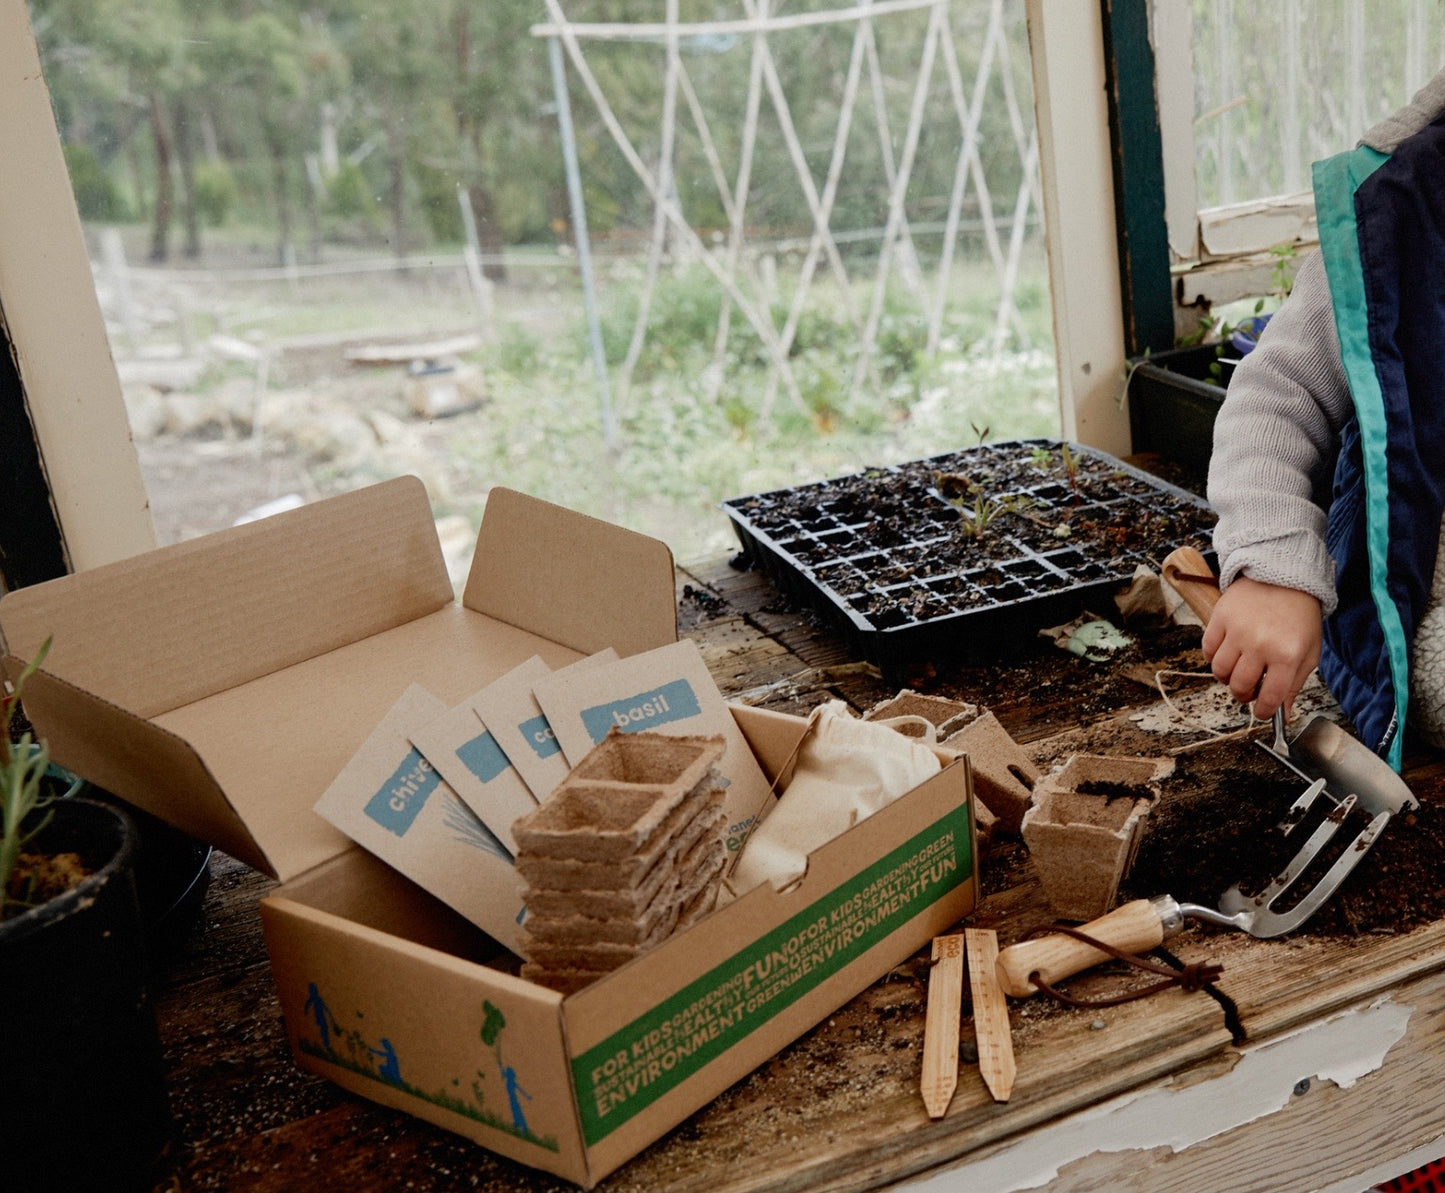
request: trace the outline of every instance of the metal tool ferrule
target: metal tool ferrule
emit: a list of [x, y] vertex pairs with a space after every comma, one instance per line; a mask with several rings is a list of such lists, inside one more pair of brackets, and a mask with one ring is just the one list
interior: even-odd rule
[[1150, 906], [1161, 922], [1163, 938], [1167, 938], [1180, 930], [1183, 923], [1183, 910], [1175, 899], [1167, 895], [1161, 895], [1150, 899]]

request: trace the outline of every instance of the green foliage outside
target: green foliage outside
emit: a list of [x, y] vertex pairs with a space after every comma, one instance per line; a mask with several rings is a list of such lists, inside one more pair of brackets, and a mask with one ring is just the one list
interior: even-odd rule
[[93, 150], [85, 145], [69, 143], [64, 146], [64, 154], [78, 209], [82, 219], [105, 223], [118, 222], [128, 218], [128, 209], [118, 187]]
[[205, 225], [214, 228], [223, 226], [237, 201], [238, 193], [237, 183], [230, 169], [223, 163], [202, 163], [195, 168], [195, 200], [199, 216]]
[[[997, 296], [983, 269], [960, 269], [957, 288], [981, 308], [951, 319], [937, 358], [923, 356], [924, 319], [901, 298], [892, 305], [884, 391], [867, 384], [851, 395], [856, 335], [844, 324], [818, 316], [792, 359], [804, 403], [800, 409], [780, 390], [769, 397], [767, 361], [755, 352], [730, 350], [714, 393], [712, 363], [718, 301], [703, 277], [668, 278], [646, 350], [627, 392], [613, 391], [617, 420], [617, 450], [604, 449], [601, 412], [580, 309], [570, 300], [572, 335], [552, 339], [513, 323], [475, 357], [487, 377], [488, 402], [474, 414], [450, 421], [446, 444], [457, 493], [481, 494], [491, 483], [508, 485], [661, 537], [683, 561], [736, 546], [719, 504], [724, 499], [1001, 439], [1058, 435], [1059, 423], [1055, 369], [1049, 338], [1047, 304], [1036, 304], [1023, 315], [1039, 349], [995, 353], [963, 330], [983, 322]], [[607, 322], [609, 350], [621, 361], [637, 300], [633, 292]], [[479, 519], [482, 501], [475, 497], [448, 511]]]
[[[73, 148], [88, 218], [147, 221], [158, 260], [170, 252], [170, 221], [190, 212], [205, 229], [235, 218], [266, 225], [281, 256], [316, 254], [330, 244], [366, 243], [400, 254], [460, 243], [463, 233], [455, 188], [467, 188], [481, 213], [483, 244], [545, 243], [567, 230], [569, 214], [547, 44], [530, 31], [547, 16], [540, 0], [277, 0], [241, 6], [218, 0], [28, 0], [63, 137]], [[847, 22], [773, 34], [767, 42], [809, 172], [821, 181], [832, 154], [856, 26]], [[649, 230], [653, 206], [572, 67], [571, 106], [591, 228], [597, 236]], [[736, 181], [746, 122], [752, 39], [728, 35], [689, 41], [684, 50], [688, 78], [706, 116], [709, 142], [728, 179]], [[587, 42], [586, 59], [621, 128], [645, 160], [655, 160], [663, 105], [664, 53], [661, 44]], [[788, 236], [809, 228], [812, 217], [775, 110], [763, 97], [746, 212], [749, 227]], [[879, 131], [866, 85], [846, 137], [847, 160], [829, 221], [837, 229], [878, 229], [887, 219], [889, 195]], [[909, 195], [910, 219], [937, 219], [952, 188], [959, 132], [945, 71], [934, 67]], [[908, 117], [928, 13], [906, 10], [876, 20], [877, 46], [895, 158]], [[689, 106], [681, 101], [673, 178], [688, 222], [705, 233], [729, 226], [714, 167]], [[1006, 207], [1023, 169], [996, 77], [979, 128], [991, 193]], [[951, 9], [955, 50], [965, 79], [977, 68], [989, 6], [986, 0], [956, 0]], [[658, 6], [619, 0], [574, 0], [565, 11], [578, 22], [658, 20]], [[1007, 6], [1008, 63], [1017, 96], [1030, 94], [1023, 5]], [[703, 21], [742, 15], [741, 5], [683, 5], [683, 20]], [[830, 7], [810, 0], [799, 11]]]
[[[979, 230], [978, 187], [970, 184], [939, 352], [929, 355], [927, 313], [901, 285], [886, 296], [872, 365], [856, 386], [861, 336], [856, 314], [870, 310], [872, 272], [889, 206], [885, 149], [866, 84], [846, 139], [847, 157], [829, 218], [855, 289], [848, 304], [829, 265], [819, 264], [788, 355], [794, 387], [777, 382], [763, 337], [735, 308], [720, 359], [714, 350], [727, 297], [713, 277], [670, 256], [658, 277], [640, 353], [627, 376], [655, 211], [572, 66], [568, 71], [588, 223], [594, 238], [616, 437], [608, 448], [578, 281], [547, 45], [529, 31], [547, 15], [536, 0], [276, 0], [243, 6], [212, 0], [29, 0], [59, 121], [67, 141], [88, 152], [84, 167], [128, 198], [129, 241], [146, 236], [158, 261], [168, 249], [162, 186], [173, 182], [172, 219], [193, 209], [203, 233], [200, 267], [229, 265], [269, 251], [275, 261], [328, 264], [384, 254], [413, 259], [462, 241], [461, 188], [475, 214], [485, 262], [506, 262], [485, 347], [472, 357], [487, 379], [486, 404], [432, 429], [448, 480], [441, 509], [476, 520], [487, 488], [503, 483], [663, 537], [683, 559], [729, 546], [721, 499], [1000, 438], [1058, 433], [1058, 412], [1045, 283], [1035, 236], [1015, 298], [1025, 326], [994, 339], [999, 284]], [[197, 340], [213, 330], [278, 346], [269, 386], [287, 386], [281, 344], [309, 337], [421, 334], [476, 323], [476, 304], [417, 263], [412, 274], [317, 277], [213, 294], [184, 314]], [[813, 215], [770, 98], [764, 96], [747, 197], [747, 240], [777, 256], [776, 284], [748, 277], [748, 294], [766, 293], [773, 328], [787, 324]], [[767, 40], [808, 171], [819, 188], [832, 160], [855, 26], [851, 23], [774, 34]], [[744, 144], [752, 39], [733, 35], [689, 42], [685, 61], [722, 173], [735, 183]], [[906, 210], [925, 273], [936, 260], [961, 135], [945, 71], [934, 67]], [[620, 125], [645, 161], [656, 163], [665, 70], [660, 43], [588, 43], [585, 56]], [[730, 218], [692, 112], [681, 100], [673, 184], [687, 222], [710, 246], [724, 245]], [[892, 13], [874, 23], [894, 160], [909, 116], [928, 13]], [[1023, 176], [1011, 121], [994, 75], [978, 129], [993, 205], [1005, 220]], [[990, 7], [986, 0], [953, 0], [953, 44], [965, 79], [975, 77]], [[660, 6], [639, 0], [574, 0], [565, 9], [574, 21], [657, 21]], [[1029, 85], [1023, 5], [1009, 3], [1007, 64], [1026, 110]], [[316, 460], [311, 469], [322, 489], [363, 483], [372, 465]], [[683, 4], [684, 21], [739, 16], [740, 5]], [[197, 392], [218, 391], [241, 376], [238, 364], [202, 380]], [[838, 7], [809, 0], [788, 11]]]

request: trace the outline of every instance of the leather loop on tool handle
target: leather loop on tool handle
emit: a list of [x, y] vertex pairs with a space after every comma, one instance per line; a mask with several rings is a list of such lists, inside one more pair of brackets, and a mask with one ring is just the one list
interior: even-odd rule
[[1114, 958], [1138, 970], [1157, 975], [1162, 979], [1147, 985], [1134, 987], [1116, 995], [1091, 998], [1081, 998], [1070, 995], [1048, 984], [1040, 973], [1030, 975], [1040, 990], [1071, 1006], [1082, 1008], [1099, 1008], [1116, 1006], [1176, 987], [1186, 992], [1196, 992], [1215, 982], [1223, 973], [1222, 965], [1206, 962], [1193, 962], [1175, 966], [1143, 956], [1127, 953], [1089, 936], [1079, 929], [1061, 923], [1054, 930], [1103, 950]]
[[[1032, 976], [1036, 974], [1050, 985], [1110, 958], [1110, 954], [1062, 934], [1056, 933], [1010, 945], [1001, 951], [997, 963], [998, 981], [1007, 995], [1022, 998], [1038, 992]], [[1166, 936], [1164, 919], [1155, 900], [1138, 898], [1081, 927], [1091, 936], [1124, 952], [1141, 953], [1157, 947]]]
[[1195, 547], [1178, 547], [1166, 557], [1161, 568], [1161, 575], [1179, 594], [1206, 626], [1221, 595], [1215, 575], [1202, 554]]

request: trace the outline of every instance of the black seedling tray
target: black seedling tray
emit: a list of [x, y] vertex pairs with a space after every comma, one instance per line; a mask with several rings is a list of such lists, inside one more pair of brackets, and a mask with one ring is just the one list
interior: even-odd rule
[[822, 614], [890, 679], [927, 663], [978, 663], [1022, 652], [1042, 628], [1067, 621], [1089, 608], [1105, 617], [1115, 614], [1112, 597], [1142, 562], [1157, 571], [1162, 558], [1179, 545], [1191, 545], [1209, 555], [1214, 512], [1204, 500], [1094, 449], [1056, 440], [1032, 439], [991, 444], [815, 483], [728, 500], [722, 505], [742, 544], [745, 562], [764, 570], [779, 589]]

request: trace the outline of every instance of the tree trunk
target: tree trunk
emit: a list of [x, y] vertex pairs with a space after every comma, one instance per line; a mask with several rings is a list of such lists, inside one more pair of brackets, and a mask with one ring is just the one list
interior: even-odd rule
[[398, 259], [404, 261], [406, 257], [405, 232], [405, 169], [404, 136], [394, 129], [390, 138], [390, 192], [389, 196], [392, 221], [393, 250]]
[[279, 233], [278, 244], [278, 260], [283, 265], [289, 264], [294, 255], [291, 208], [288, 190], [288, 178], [285, 148], [280, 138], [273, 138], [270, 147], [273, 161], [274, 181], [276, 192]]
[[467, 108], [462, 99], [471, 66], [470, 13], [464, 5], [456, 11], [453, 31], [456, 54], [457, 83], [458, 89], [454, 109], [459, 135], [471, 148], [471, 161], [463, 167], [464, 176], [473, 175], [466, 182], [466, 189], [483, 263], [483, 275], [492, 282], [505, 282], [507, 274], [502, 255], [504, 246], [500, 228], [496, 216], [496, 203], [490, 188], [481, 178], [483, 155], [483, 121]]
[[137, 218], [143, 218], [149, 211], [149, 197], [147, 193], [147, 177], [142, 161], [140, 144], [142, 135], [140, 122], [131, 120], [126, 113], [126, 109], [121, 110], [121, 140]]
[[483, 270], [485, 277], [494, 282], [506, 282], [507, 272], [503, 258], [504, 242], [496, 214], [495, 202], [490, 188], [478, 180], [469, 185], [467, 189], [483, 261]]
[[324, 185], [322, 167], [318, 161], [308, 155], [306, 162], [304, 193], [304, 210], [306, 218], [310, 243], [310, 259], [313, 264], [319, 264], [322, 259], [322, 250], [323, 238], [321, 208]]
[[159, 94], [153, 91], [150, 95], [150, 117], [155, 153], [156, 193], [152, 239], [149, 258], [152, 262], [165, 262], [168, 258], [168, 244], [173, 205], [171, 171], [172, 147], [170, 134], [166, 126], [165, 112]]
[[194, 160], [195, 138], [190, 108], [184, 98], [178, 98], [175, 103], [175, 119], [176, 147], [182, 190], [183, 221], [185, 234], [184, 254], [187, 259], [195, 260], [201, 256], [200, 226], [198, 207], [196, 202]]

